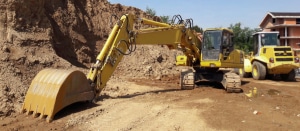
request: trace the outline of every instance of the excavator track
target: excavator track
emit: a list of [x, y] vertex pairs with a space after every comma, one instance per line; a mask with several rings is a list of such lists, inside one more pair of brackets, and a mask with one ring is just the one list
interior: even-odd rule
[[191, 90], [195, 88], [195, 82], [194, 77], [195, 79], [194, 73], [192, 69], [182, 69], [180, 75], [180, 85], [182, 90]]
[[224, 87], [226, 91], [226, 92], [231, 93], [238, 93], [242, 92], [241, 85], [241, 79], [239, 75], [233, 72], [228, 72], [226, 73], [225, 73], [223, 78], [222, 82], [221, 82]]

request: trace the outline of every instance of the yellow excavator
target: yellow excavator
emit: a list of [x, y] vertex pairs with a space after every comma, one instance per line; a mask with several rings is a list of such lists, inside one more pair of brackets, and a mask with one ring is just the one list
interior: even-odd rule
[[[136, 45], [148, 44], [149, 45], [165, 45], [170, 49], [178, 49], [182, 51], [184, 55], [176, 56], [176, 65], [183, 66], [194, 67], [195, 70], [191, 69], [182, 70], [180, 80], [181, 89], [193, 89], [195, 85], [195, 81], [199, 79], [214, 79], [214, 75], [220, 77], [216, 81], [221, 82], [227, 92], [241, 92], [241, 83], [239, 75], [228, 71], [220, 71], [224, 68], [243, 68], [243, 52], [233, 49], [232, 38], [232, 31], [225, 29], [209, 29], [204, 32], [203, 39], [199, 39], [199, 35], [192, 29], [194, 20], [190, 19], [183, 20], [180, 15], [175, 15], [172, 19], [172, 23], [170, 24], [155, 21], [143, 18], [139, 18], [131, 14], [126, 14], [121, 17], [114, 26], [107, 40], [97, 58], [96, 63], [92, 65], [87, 75], [79, 71], [75, 70], [47, 69], [40, 71], [33, 80], [26, 94], [22, 109], [23, 113], [31, 114], [36, 117], [45, 118], [49, 122], [53, 120], [55, 114], [62, 109], [70, 104], [82, 101], [91, 101], [95, 100], [106, 85], [123, 56], [131, 53], [136, 49]], [[148, 27], [136, 29], [140, 25], [145, 25]]]

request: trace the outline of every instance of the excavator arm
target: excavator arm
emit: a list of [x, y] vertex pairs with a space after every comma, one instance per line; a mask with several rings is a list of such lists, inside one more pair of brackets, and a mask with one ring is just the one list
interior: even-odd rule
[[[133, 15], [129, 14], [121, 17], [121, 18], [114, 27], [105, 44], [101, 52], [97, 57], [97, 62], [92, 67], [89, 72], [87, 76], [91, 83], [96, 86], [96, 94], [98, 95], [104, 87], [124, 55], [128, 55], [136, 49], [136, 45], [140, 45], [144, 44], [151, 45], [167, 45], [171, 49], [175, 49], [182, 48], [183, 52], [188, 58], [192, 62], [199, 58], [200, 58], [200, 49], [195, 46], [200, 44], [200, 41], [197, 37], [196, 33], [192, 30], [190, 28], [186, 28], [186, 24], [170, 24], [162, 23], [142, 18], [137, 18]], [[133, 27], [135, 23], [151, 26], [150, 28], [142, 29], [134, 29]]]
[[[53, 69], [44, 69], [38, 73], [32, 82], [28, 90], [23, 104], [22, 111], [28, 114], [32, 114], [36, 117], [45, 118], [48, 122], [52, 121], [55, 114], [60, 110], [73, 103], [83, 101], [91, 101], [100, 94], [119, 63], [124, 55], [127, 55], [131, 53], [136, 49], [136, 45], [141, 45], [145, 44], [152, 45], [167, 45], [171, 49], [178, 49], [182, 50], [186, 57], [187, 61], [185, 65], [192, 66], [194, 62], [199, 61], [201, 42], [194, 30], [191, 30], [192, 24], [192, 20], [190, 19], [183, 21], [179, 15], [172, 17], [178, 19], [178, 24], [167, 24], [142, 18], [138, 18], [131, 14], [128, 14], [121, 17], [114, 26], [105, 44], [97, 58], [96, 63], [91, 66], [91, 68], [86, 76], [81, 71]], [[135, 26], [140, 24], [149, 26], [143, 29], [136, 29]], [[193, 84], [193, 75], [189, 75], [187, 78]], [[172, 19], [173, 23], [177, 19]]]

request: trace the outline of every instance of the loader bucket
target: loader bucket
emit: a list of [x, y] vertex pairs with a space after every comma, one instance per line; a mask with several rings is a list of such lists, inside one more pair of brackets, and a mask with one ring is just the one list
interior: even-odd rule
[[62, 109], [70, 104], [82, 101], [88, 101], [94, 99], [94, 91], [90, 86], [88, 81], [86, 77], [82, 72], [73, 70], [46, 69], [44, 69], [37, 74], [33, 80], [26, 94], [22, 109], [22, 112], [28, 114], [33, 114], [34, 117], [46, 118], [47, 122], [51, 122], [53, 119], [55, 114]]

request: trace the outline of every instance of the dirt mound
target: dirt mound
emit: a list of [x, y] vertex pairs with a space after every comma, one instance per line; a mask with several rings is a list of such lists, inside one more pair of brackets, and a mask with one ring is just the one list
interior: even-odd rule
[[[146, 13], [139, 9], [132, 7], [123, 6], [119, 4], [111, 4], [106, 0], [95, 1], [91, 0], [79, 1], [67, 0], [63, 1], [59, 0], [53, 0], [49, 1], [43, 0], [0, 0], [0, 56], [1, 60], [0, 65], [0, 102], [1, 106], [0, 117], [9, 116], [13, 113], [20, 111], [24, 97], [32, 79], [41, 69], [48, 68], [75, 68], [86, 72], [88, 68], [95, 60], [111, 29], [110, 24], [110, 18], [113, 14], [119, 16], [128, 13], [132, 13], [145, 18], [150, 18]], [[178, 73], [178, 69], [174, 67], [174, 55], [178, 52], [168, 51], [167, 47], [159, 46], [138, 46], [137, 51], [130, 55], [125, 57], [115, 73], [114, 78], [125, 77], [129, 78], [134, 77], [148, 77], [160, 79], [166, 75]]]

